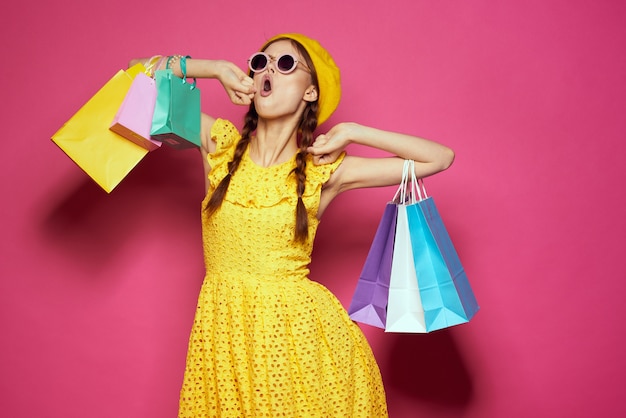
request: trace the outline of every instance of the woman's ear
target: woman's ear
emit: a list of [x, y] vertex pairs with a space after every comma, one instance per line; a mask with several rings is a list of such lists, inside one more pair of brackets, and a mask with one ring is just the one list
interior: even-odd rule
[[306, 89], [304, 96], [304, 100], [309, 102], [313, 102], [317, 100], [318, 98], [318, 93], [317, 89], [313, 84]]

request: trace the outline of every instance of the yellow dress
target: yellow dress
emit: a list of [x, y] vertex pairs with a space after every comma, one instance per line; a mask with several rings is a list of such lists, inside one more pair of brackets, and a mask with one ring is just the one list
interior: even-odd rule
[[[295, 165], [295, 159], [268, 168], [256, 165], [246, 152], [233, 177], [221, 208], [209, 219], [203, 210], [202, 220], [206, 274], [201, 290], [189, 343], [186, 368], [180, 400], [179, 417], [291, 417], [295, 418], [364, 417], [378, 418], [387, 416], [385, 396], [379, 370], [367, 341], [356, 324], [351, 321], [343, 307], [330, 291], [307, 278], [313, 239], [318, 225], [316, 217], [322, 186], [341, 162], [318, 166], [308, 160], [304, 201], [309, 213], [309, 241], [302, 244], [294, 243], [296, 191], [295, 180], [290, 173]], [[212, 189], [225, 175], [240, 134], [230, 122], [217, 120], [211, 132], [218, 149], [208, 157], [212, 170], [209, 176]]]

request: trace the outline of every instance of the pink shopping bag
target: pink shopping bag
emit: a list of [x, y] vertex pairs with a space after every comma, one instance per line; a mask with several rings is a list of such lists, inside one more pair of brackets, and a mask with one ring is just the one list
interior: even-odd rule
[[160, 147], [161, 142], [150, 139], [150, 133], [157, 94], [157, 90], [155, 80], [144, 73], [140, 73], [135, 78], [123, 102], [113, 120], [110, 130], [146, 149], [152, 151]]

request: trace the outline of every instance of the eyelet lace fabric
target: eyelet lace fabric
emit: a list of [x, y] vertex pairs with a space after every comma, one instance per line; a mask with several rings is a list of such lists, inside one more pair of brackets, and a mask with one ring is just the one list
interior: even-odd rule
[[[352, 322], [336, 297], [322, 285], [308, 279], [312, 243], [319, 223], [316, 217], [322, 186], [342, 161], [343, 156], [332, 164], [315, 166], [310, 158], [307, 163], [307, 179], [303, 199], [309, 213], [309, 240], [301, 245], [293, 241], [295, 223], [296, 181], [291, 174], [296, 159], [271, 167], [258, 167], [245, 152], [237, 172], [233, 176], [222, 206], [211, 218], [202, 213], [204, 253], [207, 272], [201, 289], [189, 343], [186, 368], [180, 400], [179, 417], [300, 417], [305, 418], [387, 417], [385, 397], [379, 370], [367, 341], [356, 324]], [[209, 176], [211, 188], [203, 204], [203, 209], [212, 190], [227, 173], [226, 165], [231, 159], [240, 134], [230, 122], [217, 119], [211, 132], [218, 149], [208, 157], [212, 169]]]

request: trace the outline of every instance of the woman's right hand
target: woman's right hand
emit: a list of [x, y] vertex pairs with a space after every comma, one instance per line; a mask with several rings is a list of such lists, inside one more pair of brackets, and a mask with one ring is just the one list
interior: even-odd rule
[[232, 103], [239, 105], [250, 105], [254, 97], [256, 91], [253, 85], [253, 80], [243, 71], [237, 66], [231, 62], [222, 60], [216, 62], [217, 67], [218, 65], [217, 77], [224, 88]]

